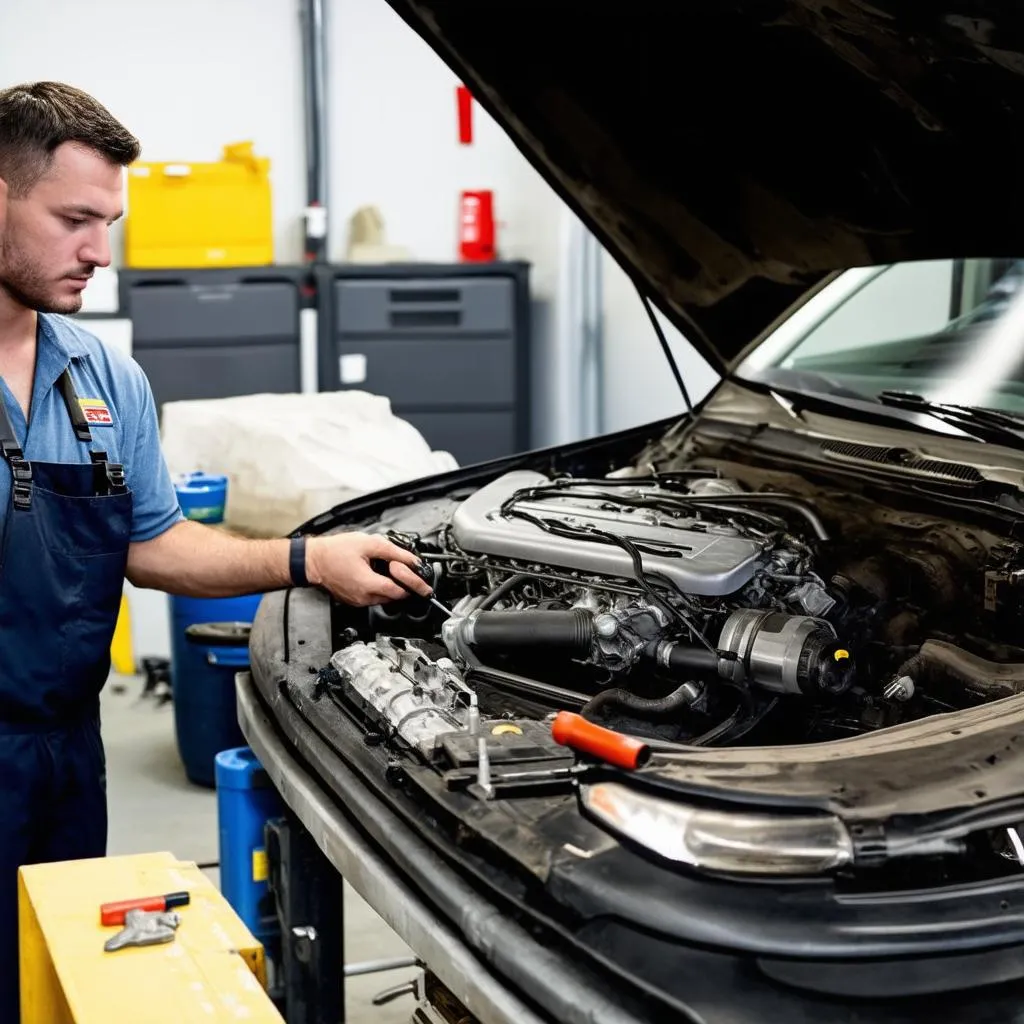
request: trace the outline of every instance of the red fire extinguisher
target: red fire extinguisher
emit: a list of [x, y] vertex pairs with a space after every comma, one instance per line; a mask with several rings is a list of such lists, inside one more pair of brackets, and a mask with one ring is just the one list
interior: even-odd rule
[[495, 259], [495, 233], [493, 192], [489, 190], [466, 190], [461, 193], [460, 208], [460, 256], [463, 262], [485, 262]]

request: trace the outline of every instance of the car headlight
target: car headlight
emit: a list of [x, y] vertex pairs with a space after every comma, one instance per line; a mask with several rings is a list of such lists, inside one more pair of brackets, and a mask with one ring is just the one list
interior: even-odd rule
[[842, 822], [828, 814], [768, 814], [709, 810], [650, 795], [621, 784], [608, 782], [581, 787], [582, 802], [591, 814], [614, 831], [665, 858], [704, 869], [723, 872], [769, 875], [798, 875], [817, 874], [850, 862], [853, 858], [852, 840]]

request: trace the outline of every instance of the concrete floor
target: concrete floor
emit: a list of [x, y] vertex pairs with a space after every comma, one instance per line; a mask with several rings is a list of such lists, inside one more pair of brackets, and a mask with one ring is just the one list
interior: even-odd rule
[[[194, 785], [187, 779], [176, 749], [172, 704], [158, 706], [151, 698], [141, 698], [142, 680], [130, 677], [113, 677], [103, 694], [103, 732], [107, 755], [110, 831], [107, 851], [112, 855], [167, 850], [180, 859], [215, 865], [218, 859], [216, 799], [214, 791]], [[345, 885], [345, 958], [347, 963], [409, 955], [408, 948], [349, 886]], [[414, 1007], [414, 998], [405, 995], [379, 1009], [371, 1004], [374, 994], [417, 976], [413, 968], [351, 978], [346, 989], [347, 1024], [408, 1024]], [[205, 869], [214, 882], [218, 882], [218, 868]]]

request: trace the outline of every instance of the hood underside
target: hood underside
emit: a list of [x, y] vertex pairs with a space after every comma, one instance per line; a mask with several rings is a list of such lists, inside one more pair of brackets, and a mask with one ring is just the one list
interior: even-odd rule
[[1024, 157], [1024, 6], [1010, 0], [870, 0], [643, 0], [605, 5], [569, 0], [555, 5], [493, 0], [389, 0], [390, 4], [451, 66], [536, 167], [667, 315], [719, 370], [825, 275], [837, 269], [911, 259], [1016, 256], [1024, 252], [1024, 195], [1019, 189]]

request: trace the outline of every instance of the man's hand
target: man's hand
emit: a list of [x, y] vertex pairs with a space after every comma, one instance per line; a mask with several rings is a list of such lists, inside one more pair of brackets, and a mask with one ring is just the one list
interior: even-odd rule
[[407, 592], [390, 579], [374, 571], [370, 565], [371, 559], [388, 560], [390, 573], [424, 597], [430, 596], [432, 588], [409, 567], [420, 564], [415, 555], [380, 536], [352, 532], [326, 537], [312, 537], [307, 540], [306, 557], [307, 576], [311, 584], [324, 587], [337, 599], [347, 604], [359, 607], [407, 598]]

